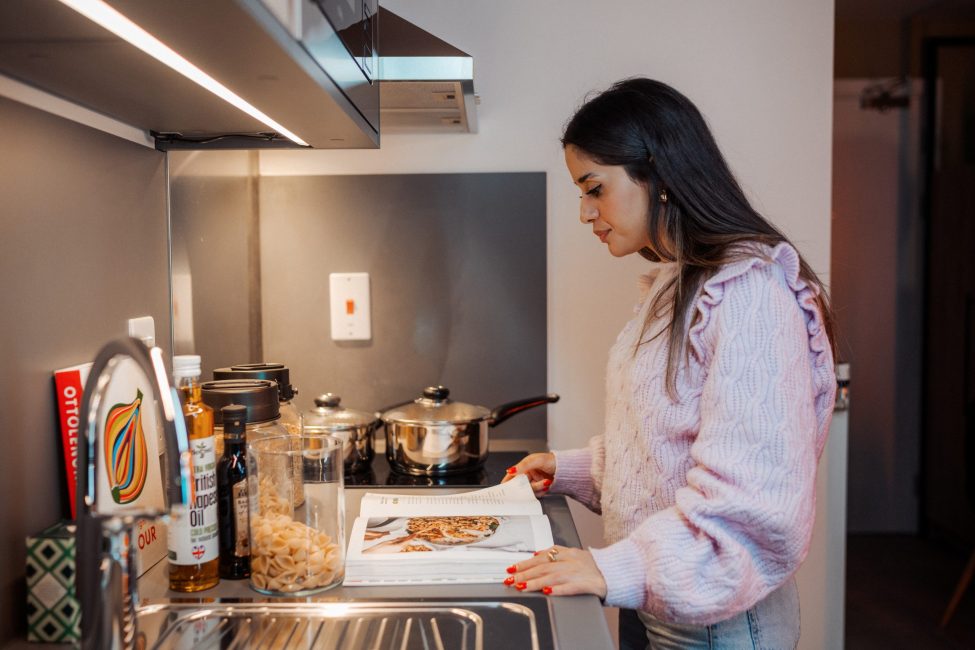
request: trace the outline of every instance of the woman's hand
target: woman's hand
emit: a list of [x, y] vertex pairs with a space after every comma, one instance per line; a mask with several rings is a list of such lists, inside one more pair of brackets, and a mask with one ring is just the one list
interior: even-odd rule
[[550, 452], [534, 453], [527, 456], [514, 466], [508, 468], [506, 476], [502, 480], [502, 484], [520, 474], [526, 475], [536, 496], [545, 495], [552, 483], [556, 469], [555, 455]]
[[605, 580], [589, 551], [581, 549], [554, 546], [549, 549], [541, 550], [532, 558], [508, 568], [509, 575], [503, 583], [522, 591], [541, 591], [547, 595], [560, 595], [593, 594], [602, 599], [608, 594]]

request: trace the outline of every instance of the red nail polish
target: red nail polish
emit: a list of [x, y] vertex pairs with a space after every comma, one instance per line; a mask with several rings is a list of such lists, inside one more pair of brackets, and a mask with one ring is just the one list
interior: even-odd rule
[[520, 591], [526, 589], [528, 583], [524, 582], [519, 582], [521, 583], [515, 584], [516, 588]]
[[544, 491], [549, 491], [550, 487], [551, 486], [546, 485], [541, 489]]
[[549, 586], [544, 586], [542, 590], [542, 592], [546, 595], [551, 595], [552, 593], [552, 588]]
[[516, 474], [517, 472], [517, 468], [514, 466], [512, 466], [507, 469], [507, 473], [510, 474]]
[[517, 570], [516, 565], [513, 565], [506, 568], [506, 572], [510, 574], [513, 574], [517, 572]]
[[534, 551], [536, 552], [533, 552], [534, 557], [535, 556], [539, 555], [539, 551]]
[[503, 582], [504, 585], [509, 586], [513, 585], [514, 583], [514, 579], [512, 576], [508, 576]]
[[546, 487], [550, 486], [552, 484], [552, 480], [550, 479], [546, 479], [543, 481], [543, 485]]

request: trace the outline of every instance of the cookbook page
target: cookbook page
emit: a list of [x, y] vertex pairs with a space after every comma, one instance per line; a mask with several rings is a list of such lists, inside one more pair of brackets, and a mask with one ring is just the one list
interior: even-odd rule
[[360, 517], [366, 518], [370, 517], [478, 515], [542, 515], [541, 505], [535, 496], [526, 477], [522, 475], [508, 482], [479, 490], [451, 495], [420, 495], [368, 493], [363, 496], [360, 508]]
[[503, 581], [506, 566], [532, 556], [534, 552], [553, 544], [551, 525], [525, 476], [521, 476], [506, 483], [475, 491], [452, 495], [366, 494], [351, 532], [346, 561], [346, 585], [387, 584], [437, 584], [443, 582], [486, 583]]
[[[478, 515], [420, 516], [357, 518], [350, 536], [348, 560], [353, 563], [366, 560], [407, 565], [418, 560], [438, 562], [464, 558], [466, 562], [485, 559], [501, 559], [509, 564], [529, 556], [535, 551], [552, 545], [551, 526], [546, 516], [506, 515]], [[387, 566], [382, 572], [394, 570]]]

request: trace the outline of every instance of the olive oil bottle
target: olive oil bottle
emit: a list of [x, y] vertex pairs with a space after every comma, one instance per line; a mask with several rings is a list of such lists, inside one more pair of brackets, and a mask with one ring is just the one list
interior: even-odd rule
[[173, 360], [174, 376], [181, 398], [192, 459], [192, 478], [193, 488], [192, 501], [182, 517], [171, 519], [168, 536], [169, 564], [169, 588], [174, 591], [195, 592], [210, 588], [219, 583], [219, 550], [216, 466], [213, 409], [201, 402], [201, 361], [199, 355], [176, 355]]

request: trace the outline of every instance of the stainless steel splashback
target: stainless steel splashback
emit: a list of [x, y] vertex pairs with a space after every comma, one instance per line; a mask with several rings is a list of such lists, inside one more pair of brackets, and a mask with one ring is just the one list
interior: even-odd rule
[[[368, 411], [413, 398], [428, 384], [447, 384], [459, 399], [491, 407], [516, 398], [548, 392], [546, 345], [545, 174], [535, 173], [448, 174], [234, 178], [193, 174], [175, 158], [172, 179], [174, 285], [191, 283], [192, 341], [177, 335], [175, 350], [202, 354], [205, 374], [216, 367], [245, 362], [274, 361], [290, 367], [300, 409], [310, 408], [314, 395], [328, 391], [340, 394], [349, 407]], [[373, 338], [368, 341], [331, 341], [328, 275], [334, 272], [369, 272], [371, 285]], [[546, 410], [540, 409], [512, 419], [491, 432], [492, 439], [546, 438]], [[186, 308], [173, 315], [176, 332], [186, 329]]]

